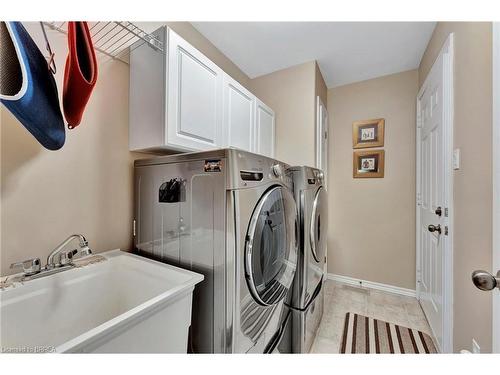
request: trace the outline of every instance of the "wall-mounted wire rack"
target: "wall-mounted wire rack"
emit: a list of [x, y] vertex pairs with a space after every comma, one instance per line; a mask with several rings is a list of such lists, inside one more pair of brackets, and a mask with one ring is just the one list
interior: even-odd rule
[[[108, 22], [88, 22], [89, 30], [96, 50], [114, 59], [120, 59], [121, 61], [128, 62], [128, 53], [132, 44], [136, 47], [143, 43], [135, 43], [141, 41], [148, 44], [154, 49], [159, 51], [163, 51], [163, 43], [153, 35], [146, 32], [132, 22], [124, 21], [110, 21]], [[60, 22], [52, 21], [43, 23], [50, 28], [63, 33], [67, 33], [67, 22]]]

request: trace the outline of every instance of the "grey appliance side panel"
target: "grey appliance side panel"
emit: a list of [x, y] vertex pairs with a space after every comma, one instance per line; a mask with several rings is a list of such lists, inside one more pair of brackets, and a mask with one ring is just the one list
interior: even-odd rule
[[[205, 160], [196, 160], [188, 162], [181, 162], [165, 164], [153, 164], [135, 167], [136, 199], [135, 217], [136, 223], [135, 250], [142, 255], [204, 274], [205, 278], [203, 282], [196, 286], [193, 296], [192, 322], [190, 340], [190, 351], [205, 353], [217, 353], [225, 351], [225, 187], [225, 167], [219, 172], [204, 172]], [[182, 193], [176, 201], [160, 202], [159, 187], [175, 178], [182, 183]]]
[[236, 238], [236, 229], [239, 225], [238, 218], [236, 214], [236, 204], [234, 191], [226, 190], [226, 276], [226, 346], [225, 353], [235, 353], [234, 341], [235, 339], [234, 334], [235, 320], [238, 316], [235, 314], [236, 308], [236, 302], [238, 299], [236, 295], [237, 291], [237, 259], [236, 251], [237, 247]]
[[[204, 162], [196, 161], [185, 164], [186, 188], [186, 202], [181, 203], [180, 225], [181, 229], [180, 240], [180, 266], [205, 274], [205, 279], [195, 293], [193, 304], [194, 318], [192, 324], [194, 351], [204, 353], [225, 353], [225, 307], [226, 303], [225, 288], [225, 182], [223, 172], [209, 173], [204, 172]], [[210, 343], [208, 337], [213, 337]]]
[[135, 198], [136, 202], [135, 207], [136, 235], [134, 241], [135, 248], [138, 252], [159, 260], [166, 260], [170, 258], [178, 261], [178, 238], [176, 226], [171, 223], [173, 222], [177, 223], [178, 217], [178, 205], [170, 206], [163, 206], [158, 203], [158, 187], [162, 177], [166, 173], [160, 168], [137, 168], [135, 171]]
[[179, 165], [170, 165], [168, 166], [158, 166], [135, 168], [136, 190], [136, 209], [135, 213], [136, 227], [136, 235], [135, 248], [138, 252], [158, 260], [175, 264], [179, 263], [179, 237], [180, 203], [159, 203], [159, 188], [164, 182], [168, 181], [174, 176], [179, 176], [181, 172]]
[[298, 310], [292, 310], [292, 353], [309, 353], [313, 343], [323, 315], [324, 305], [324, 289], [321, 281], [321, 287], [319, 283], [316, 287], [321, 288], [318, 294], [310, 302], [306, 309], [302, 311]]
[[152, 232], [153, 228], [152, 219], [153, 218], [152, 214], [153, 202], [152, 198], [153, 184], [151, 170], [152, 169], [143, 168], [139, 169], [135, 169], [134, 184], [134, 198], [135, 202], [134, 207], [134, 221], [133, 225], [134, 245], [135, 250], [144, 253], [149, 253], [153, 237]]

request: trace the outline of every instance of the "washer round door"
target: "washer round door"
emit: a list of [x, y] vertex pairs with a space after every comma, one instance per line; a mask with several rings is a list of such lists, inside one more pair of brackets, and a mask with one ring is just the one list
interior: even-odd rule
[[326, 230], [327, 226], [327, 195], [325, 189], [321, 186], [317, 191], [314, 198], [312, 209], [309, 235], [312, 254], [316, 262], [324, 262], [327, 243], [327, 234]]
[[297, 217], [295, 202], [293, 196], [285, 187], [277, 185], [272, 187], [262, 196], [253, 212], [247, 232], [245, 251], [245, 274], [250, 291], [255, 300], [260, 304], [266, 306], [275, 304], [282, 300], [291, 286], [295, 272], [297, 259], [296, 221]]

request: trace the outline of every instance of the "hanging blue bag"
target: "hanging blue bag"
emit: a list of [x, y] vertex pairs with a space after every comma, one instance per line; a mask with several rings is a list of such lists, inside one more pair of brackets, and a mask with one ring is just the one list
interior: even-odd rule
[[65, 132], [62, 114], [60, 109], [56, 83], [50, 71], [46, 60], [26, 30], [20, 22], [0, 22], [0, 100], [4, 105], [45, 148], [52, 150], [60, 149], [65, 144]]

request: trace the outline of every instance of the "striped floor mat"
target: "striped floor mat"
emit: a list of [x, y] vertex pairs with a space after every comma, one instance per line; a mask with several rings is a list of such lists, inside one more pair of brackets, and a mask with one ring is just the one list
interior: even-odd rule
[[436, 349], [430, 336], [420, 331], [353, 313], [346, 313], [342, 342], [340, 348], [340, 353], [419, 353], [423, 354], [428, 353], [436, 353]]

